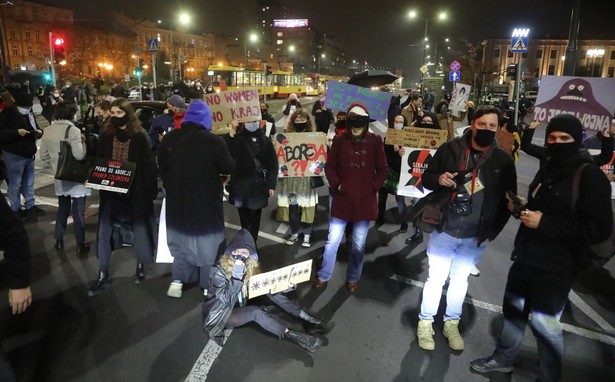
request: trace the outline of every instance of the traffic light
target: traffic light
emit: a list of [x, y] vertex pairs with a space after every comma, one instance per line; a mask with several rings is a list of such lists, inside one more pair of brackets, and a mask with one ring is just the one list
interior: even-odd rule
[[51, 79], [51, 74], [49, 73], [45, 73], [44, 72], [43, 77], [45, 81], [50, 81]]
[[272, 74], [272, 67], [268, 65], [266, 65], [266, 76], [268, 76]]
[[506, 71], [507, 77], [509, 77], [516, 78], [517, 72], [517, 64], [509, 64]]
[[59, 36], [57, 36], [53, 38], [53, 46], [54, 58], [57, 63], [59, 63], [65, 60], [65, 42], [63, 38]]
[[142, 73], [142, 68], [140, 67], [136, 67], [134, 72], [136, 77], [138, 78], [141, 77]]

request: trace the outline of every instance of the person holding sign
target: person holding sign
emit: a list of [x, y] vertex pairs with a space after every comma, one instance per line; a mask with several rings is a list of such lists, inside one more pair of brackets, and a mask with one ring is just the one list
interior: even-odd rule
[[101, 190], [99, 212], [97, 253], [100, 267], [97, 280], [89, 291], [89, 296], [94, 296], [104, 289], [110, 281], [109, 274], [112, 250], [112, 238], [114, 221], [121, 219], [131, 221], [134, 234], [134, 251], [137, 258], [136, 277], [136, 283], [142, 282], [145, 278], [145, 264], [153, 262], [154, 252], [153, 201], [157, 196], [158, 192], [157, 181], [157, 169], [147, 136], [141, 132], [142, 128], [129, 101], [123, 98], [118, 98], [111, 104], [111, 116], [100, 138], [97, 154], [100, 158], [112, 161], [135, 163], [136, 168], [127, 194]]
[[[279, 180], [277, 188], [278, 198], [277, 220], [290, 222], [291, 234], [286, 242], [287, 245], [294, 245], [299, 239], [300, 229], [303, 233], [303, 239], [302, 246], [307, 248], [311, 246], [311, 241], [312, 227], [315, 217], [318, 200], [317, 189], [311, 188], [311, 182], [309, 177], [286, 177]], [[307, 133], [315, 131], [311, 118], [307, 111], [303, 109], [299, 109], [291, 115], [289, 123], [286, 130], [287, 133]]]
[[173, 260], [171, 282], [166, 295], [175, 298], [181, 298], [183, 285], [189, 281], [194, 273], [198, 273], [199, 286], [206, 291], [209, 285], [209, 273], [218, 256], [222, 254], [225, 244], [224, 213], [223, 208], [221, 175], [229, 175], [234, 171], [235, 164], [225, 143], [211, 132], [213, 122], [211, 110], [207, 104], [200, 100], [195, 100], [188, 106], [180, 129], [174, 129], [167, 134], [161, 143], [158, 155], [158, 162], [165, 191], [166, 204], [165, 208], [167, 243]]
[[264, 295], [267, 305], [273, 303], [287, 314], [302, 321], [304, 329], [307, 333], [292, 329], [288, 324], [277, 319], [269, 313], [264, 305], [249, 304], [249, 298], [247, 285], [251, 276], [260, 273], [257, 250], [251, 235], [246, 229], [241, 229], [233, 238], [222, 256], [211, 271], [211, 283], [208, 295], [203, 304], [203, 328], [210, 338], [220, 345], [224, 345], [224, 329], [230, 329], [244, 325], [250, 322], [256, 322], [264, 329], [280, 338], [293, 342], [310, 352], [316, 352], [320, 347], [323, 341], [313, 334], [326, 334], [334, 327], [334, 323], [324, 321], [310, 314], [306, 310], [289, 299], [282, 293]]
[[236, 166], [231, 175], [229, 186], [229, 202], [237, 207], [242, 228], [246, 228], [252, 235], [256, 243], [260, 226], [262, 209], [268, 205], [268, 199], [274, 195], [277, 183], [278, 169], [278, 164], [272, 141], [265, 136], [264, 129], [260, 128], [259, 120], [242, 123], [233, 120], [228, 135], [223, 137], [229, 149], [230, 153], [236, 162]]
[[333, 123], [333, 113], [330, 109], [325, 106], [325, 92], [321, 89], [318, 94], [318, 100], [314, 104], [312, 110], [312, 116], [314, 116], [317, 131], [327, 134], [329, 130], [330, 124]]
[[388, 171], [382, 139], [368, 130], [370, 120], [367, 108], [362, 103], [353, 103], [348, 110], [348, 128], [347, 132], [334, 138], [325, 167], [325, 172], [333, 197], [328, 237], [324, 251], [322, 264], [313, 288], [324, 288], [332, 276], [338, 249], [346, 227], [349, 222], [353, 222], [352, 241], [346, 273], [346, 288], [352, 293], [357, 290], [362, 271], [366, 239], [370, 223], [377, 218], [377, 194], [386, 179]]
[[286, 128], [289, 122], [290, 118], [296, 110], [298, 110], [302, 108], [302, 106], [296, 94], [294, 93], [290, 93], [288, 99], [287, 104], [285, 105], [283, 109], [283, 113], [286, 117], [285, 118], [284, 127]]
[[511, 156], [499, 148], [494, 140], [501, 112], [494, 106], [480, 106], [476, 111], [470, 130], [462, 137], [447, 142], [440, 146], [422, 176], [423, 186], [439, 194], [450, 195], [450, 200], [442, 210], [444, 224], [430, 234], [427, 246], [427, 254], [429, 262], [429, 274], [423, 290], [417, 334], [419, 348], [435, 350], [432, 324], [439, 307], [444, 283], [450, 278], [446, 296], [446, 309], [444, 317], [444, 336], [448, 339], [449, 347], [454, 350], [463, 350], [464, 342], [459, 332], [459, 325], [470, 272], [480, 260], [489, 241], [494, 240], [504, 227], [510, 216], [505, 195], [507, 191], [516, 192], [516, 170]]

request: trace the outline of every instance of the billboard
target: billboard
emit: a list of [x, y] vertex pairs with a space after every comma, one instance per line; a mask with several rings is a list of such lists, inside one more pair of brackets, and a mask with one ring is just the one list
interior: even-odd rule
[[308, 27], [308, 19], [274, 19], [274, 22], [273, 27], [276, 28], [303, 28]]

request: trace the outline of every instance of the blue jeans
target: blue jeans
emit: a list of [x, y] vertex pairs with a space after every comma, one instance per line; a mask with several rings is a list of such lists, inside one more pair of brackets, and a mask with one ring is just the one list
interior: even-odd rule
[[59, 207], [57, 213], [55, 227], [55, 240], [63, 240], [67, 224], [68, 217], [71, 212], [71, 201], [72, 203], [72, 212], [76, 243], [85, 243], [85, 207], [86, 197], [75, 197], [60, 195], [58, 197]]
[[503, 303], [504, 324], [493, 355], [497, 361], [508, 366], [512, 366], [515, 358], [521, 347], [529, 314], [532, 313], [531, 328], [533, 333], [537, 340], [538, 356], [538, 381], [542, 382], [559, 381], [561, 377], [564, 345], [560, 318], [568, 300], [568, 295], [574, 280], [573, 274], [561, 274], [553, 273], [514, 262], [509, 272]]
[[8, 184], [8, 194], [12, 210], [17, 211], [21, 209], [21, 195], [24, 196], [26, 209], [32, 208], [35, 204], [34, 195], [34, 181], [35, 175], [34, 156], [27, 158], [11, 153], [5, 151], [3, 154], [7, 170]]
[[[337, 256], [337, 252], [348, 222], [344, 220], [333, 217], [330, 218], [329, 232], [323, 255], [323, 260], [321, 268], [318, 272], [318, 279], [325, 281], [329, 281], [332, 275]], [[370, 221], [360, 221], [358, 222], [353, 222], [352, 241], [352, 246], [348, 261], [346, 276], [346, 281], [351, 282], [357, 282], [360, 278], [362, 271], [365, 246]]]
[[480, 260], [487, 245], [486, 241], [477, 247], [476, 238], [456, 238], [444, 233], [434, 231], [429, 237], [427, 248], [427, 252], [429, 264], [429, 275], [424, 287], [420, 314], [419, 319], [432, 321], [437, 312], [442, 294], [442, 287], [449, 276], [450, 280], [446, 294], [446, 309], [444, 320], [459, 320], [462, 312], [462, 308], [468, 285], [468, 278], [472, 269]]

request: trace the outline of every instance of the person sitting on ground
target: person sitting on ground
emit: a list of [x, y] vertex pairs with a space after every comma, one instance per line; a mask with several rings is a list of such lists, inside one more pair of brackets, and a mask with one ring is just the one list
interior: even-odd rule
[[203, 330], [222, 347], [224, 343], [224, 329], [230, 329], [244, 325], [250, 322], [256, 322], [264, 329], [277, 336], [295, 343], [310, 352], [316, 352], [320, 347], [323, 341], [314, 335], [328, 333], [334, 326], [334, 322], [326, 322], [310, 314], [306, 310], [289, 299], [283, 293], [269, 294], [263, 296], [286, 313], [303, 321], [305, 332], [293, 329], [286, 323], [275, 318], [261, 305], [254, 305], [250, 304], [253, 300], [248, 301], [248, 284], [250, 277], [260, 273], [257, 250], [255, 243], [249, 231], [242, 228], [231, 240], [223, 255], [212, 269], [210, 276], [210, 289], [203, 305]]

